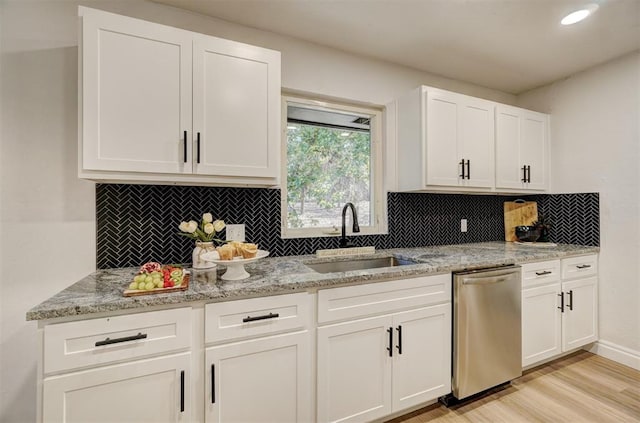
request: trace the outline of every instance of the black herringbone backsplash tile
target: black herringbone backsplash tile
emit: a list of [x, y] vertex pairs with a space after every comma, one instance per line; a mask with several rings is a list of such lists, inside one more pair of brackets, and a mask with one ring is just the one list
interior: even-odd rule
[[[280, 190], [270, 189], [98, 184], [96, 188], [97, 214], [97, 268], [130, 267], [152, 260], [165, 263], [190, 262], [194, 241], [177, 235], [179, 222], [183, 220], [198, 220], [203, 212], [209, 212], [228, 223], [244, 223], [246, 227], [246, 238], [259, 244], [261, 249], [269, 250], [272, 256], [311, 254], [317, 249], [338, 248], [338, 237], [286, 239], [280, 238]], [[380, 249], [504, 240], [503, 202], [512, 200], [516, 197], [483, 195], [405, 193], [388, 193], [389, 234], [351, 237], [355, 244], [361, 246], [373, 245]], [[557, 242], [599, 246], [599, 197], [597, 193], [578, 194], [538, 195], [524, 198], [538, 202], [539, 210], [549, 215], [553, 222], [550, 240]], [[468, 219], [468, 233], [460, 233], [460, 221], [463, 217]]]

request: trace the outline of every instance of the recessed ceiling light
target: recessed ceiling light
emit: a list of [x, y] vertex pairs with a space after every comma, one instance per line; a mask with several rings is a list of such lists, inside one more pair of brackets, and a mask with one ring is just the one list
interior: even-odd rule
[[599, 6], [596, 4], [590, 4], [584, 8], [573, 12], [564, 17], [561, 21], [561, 25], [570, 25], [574, 24], [583, 20], [597, 10]]

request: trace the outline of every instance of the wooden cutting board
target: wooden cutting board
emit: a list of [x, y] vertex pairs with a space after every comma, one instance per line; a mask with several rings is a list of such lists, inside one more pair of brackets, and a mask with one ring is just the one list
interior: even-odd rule
[[526, 226], [538, 221], [538, 216], [537, 203], [533, 201], [527, 202], [514, 201], [512, 202], [504, 202], [504, 216], [505, 236], [505, 240], [509, 242], [518, 241], [518, 240], [515, 234], [515, 226]]

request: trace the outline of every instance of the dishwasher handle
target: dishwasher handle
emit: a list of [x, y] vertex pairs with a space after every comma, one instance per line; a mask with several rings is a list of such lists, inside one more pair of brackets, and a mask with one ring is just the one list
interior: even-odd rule
[[463, 279], [462, 284], [465, 285], [486, 285], [498, 283], [507, 281], [511, 278], [508, 276], [502, 276], [500, 277], [491, 277], [475, 278]]

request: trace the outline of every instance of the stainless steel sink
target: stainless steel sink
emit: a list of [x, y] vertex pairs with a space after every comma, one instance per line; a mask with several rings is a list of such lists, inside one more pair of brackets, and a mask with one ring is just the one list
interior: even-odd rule
[[381, 258], [356, 259], [340, 261], [316, 263], [310, 263], [304, 264], [308, 267], [319, 273], [329, 273], [350, 271], [357, 270], [364, 270], [376, 268], [393, 267], [403, 265], [414, 264], [413, 262], [400, 260], [394, 257], [385, 257]]

